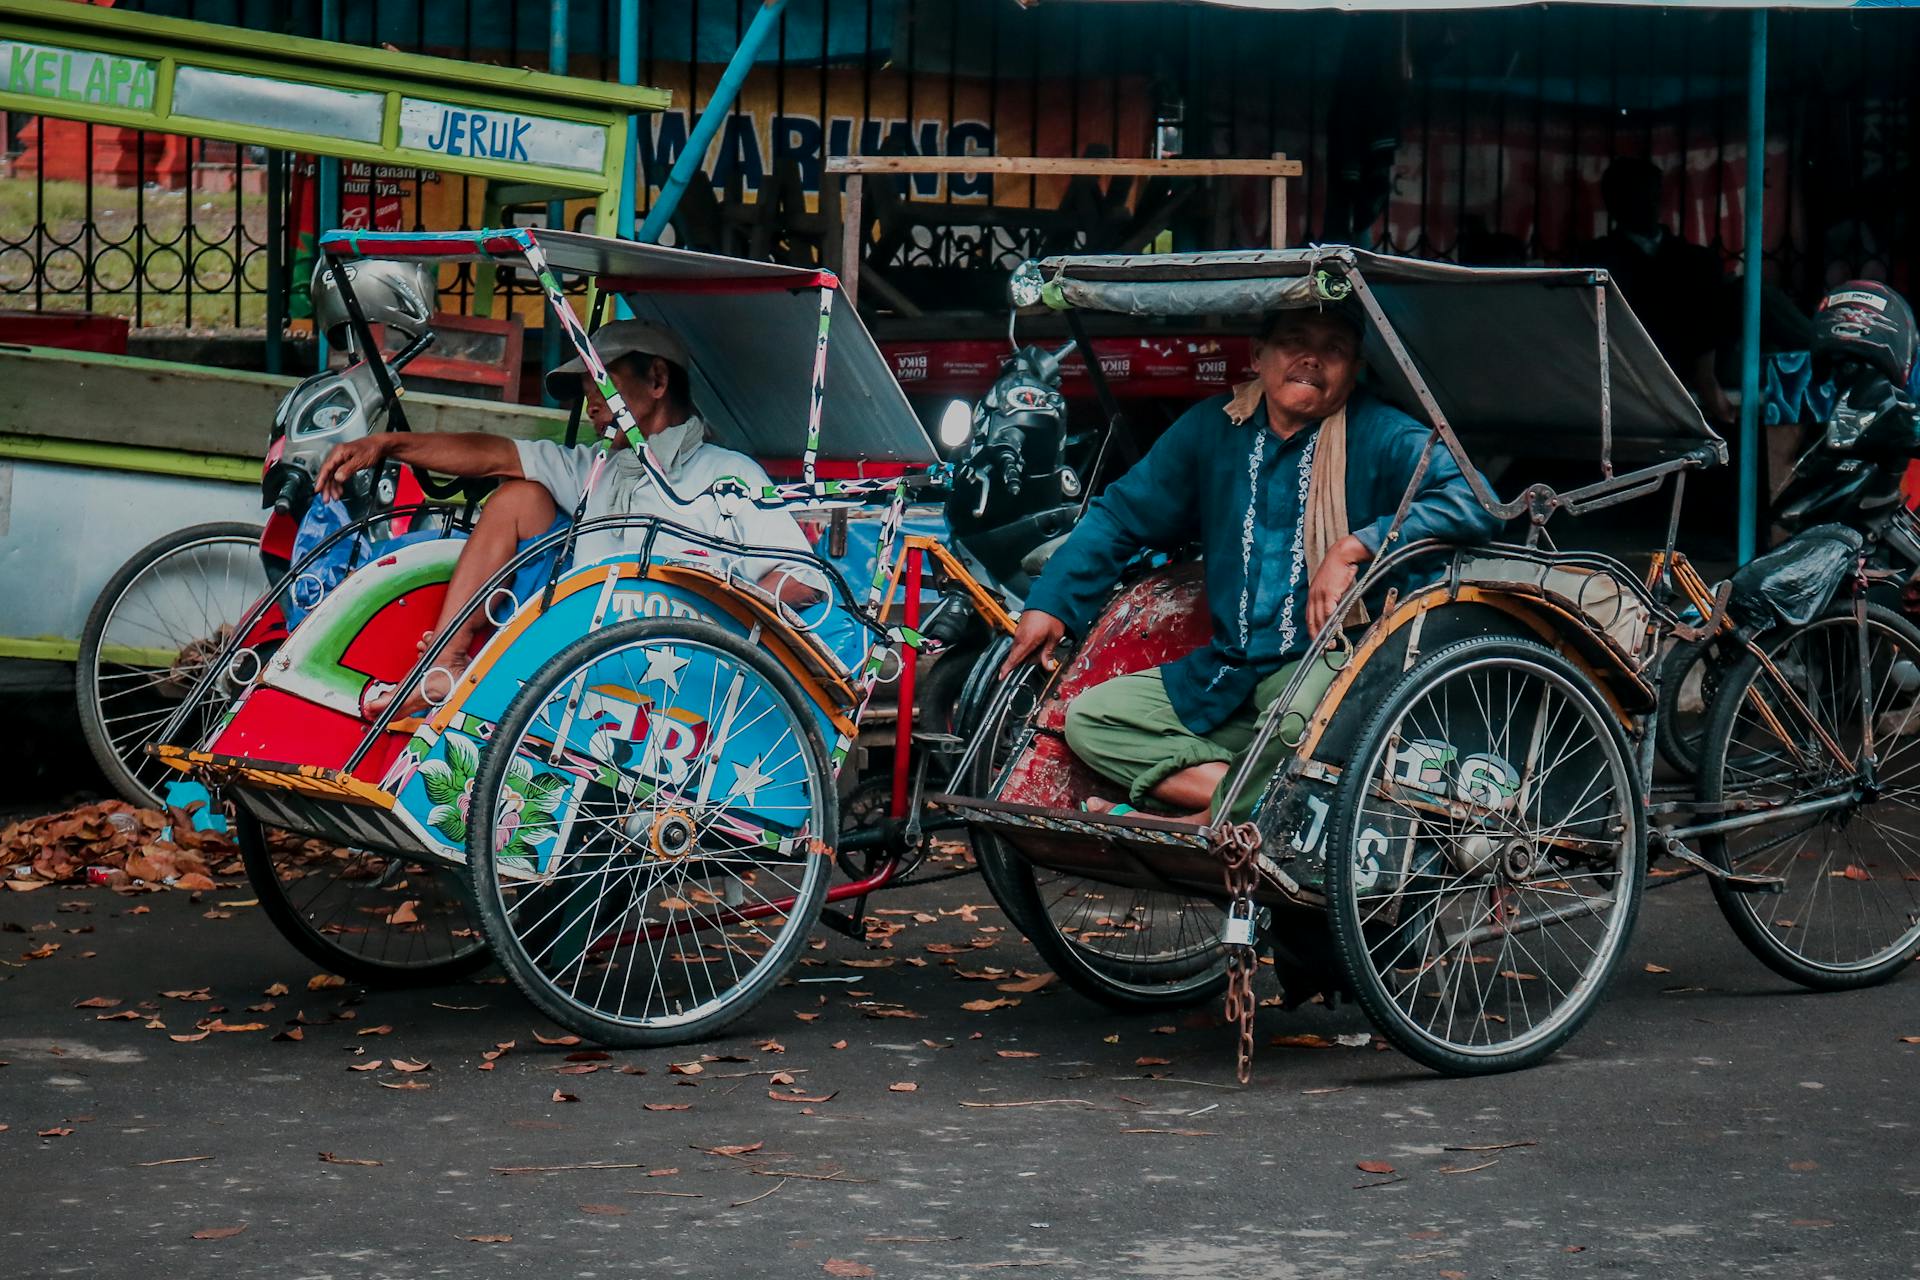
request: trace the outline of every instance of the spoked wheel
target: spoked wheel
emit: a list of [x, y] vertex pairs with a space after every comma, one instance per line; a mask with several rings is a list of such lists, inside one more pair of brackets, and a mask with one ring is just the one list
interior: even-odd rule
[[[177, 775], [146, 754], [146, 749], [210, 662], [215, 661], [245, 612], [270, 586], [259, 556], [260, 527], [235, 522], [196, 525], [158, 539], [136, 553], [111, 578], [94, 605], [83, 628], [76, 666], [76, 690], [81, 726], [91, 753], [115, 790], [132, 805], [161, 808], [160, 782]], [[198, 710], [198, 723], [189, 727], [196, 740], [224, 711], [225, 699], [210, 696]]]
[[490, 959], [458, 874], [390, 854], [334, 847], [264, 826], [242, 808], [235, 815], [235, 832], [249, 879], [263, 910], [293, 946], [327, 971], [373, 986], [398, 987], [442, 984], [474, 972]]
[[[1816, 990], [1852, 989], [1884, 982], [1900, 972], [1920, 949], [1920, 630], [1892, 610], [1869, 603], [1861, 625], [1850, 602], [1835, 605], [1806, 627], [1765, 644], [1769, 665], [1752, 653], [1730, 670], [1714, 707], [1699, 795], [1709, 816], [1723, 805], [1766, 807], [1839, 801], [1837, 805], [1702, 839], [1702, 853], [1723, 867], [1785, 880], [1781, 894], [1735, 893], [1713, 885], [1718, 904], [1741, 941], [1776, 973]], [[1861, 766], [1869, 723], [1877, 762], [1871, 777]]]
[[1620, 728], [1587, 677], [1551, 650], [1531, 641], [1481, 636], [1440, 649], [1416, 664], [1397, 684], [1363, 732], [1336, 793], [1328, 851], [1328, 903], [1337, 956], [1354, 993], [1380, 1032], [1417, 1062], [1450, 1075], [1483, 1074], [1532, 1066], [1567, 1041], [1596, 1005], [1622, 954], [1636, 913], [1645, 864], [1643, 808]]
[[679, 1043], [714, 1034], [765, 997], [803, 948], [820, 913], [832, 867], [828, 843], [836, 833], [835, 799], [827, 755], [809, 703], [795, 680], [764, 651], [711, 624], [675, 619], [628, 622], [598, 631], [563, 649], [527, 682], [482, 754], [466, 840], [482, 923], [505, 969], [533, 1003], [558, 1023], [600, 1043], [632, 1048]]
[[[1026, 934], [1043, 960], [1079, 992], [1116, 1010], [1147, 1012], [1189, 1006], [1215, 997], [1224, 989], [1226, 961], [1219, 944], [1225, 916], [1220, 907], [1207, 898], [1116, 886], [1041, 867], [1020, 856], [1006, 841], [984, 828], [971, 831], [972, 849], [989, 889], [1008, 917]], [[1018, 744], [1019, 732], [1038, 708], [1034, 668], [1026, 667], [989, 703], [979, 731], [990, 736], [981, 746], [970, 785], [973, 794], [986, 795]]]

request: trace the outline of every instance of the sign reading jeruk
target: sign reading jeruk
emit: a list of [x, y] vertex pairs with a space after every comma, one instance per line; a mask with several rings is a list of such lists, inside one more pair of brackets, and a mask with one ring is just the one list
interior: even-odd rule
[[603, 126], [450, 104], [408, 97], [402, 99], [399, 146], [408, 150], [583, 171], [601, 171], [606, 160], [606, 132]]

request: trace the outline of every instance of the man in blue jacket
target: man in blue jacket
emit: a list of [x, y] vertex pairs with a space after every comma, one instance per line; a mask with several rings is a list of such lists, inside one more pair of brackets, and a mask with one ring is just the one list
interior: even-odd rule
[[[1114, 678], [1080, 695], [1069, 705], [1065, 731], [1068, 744], [1091, 768], [1126, 787], [1131, 801], [1199, 823], [1208, 819], [1215, 791], [1254, 736], [1260, 714], [1281, 694], [1313, 639], [1366, 562], [1378, 555], [1428, 439], [1427, 427], [1355, 386], [1361, 369], [1361, 327], [1349, 312], [1331, 309], [1277, 312], [1267, 318], [1252, 348], [1256, 380], [1196, 405], [1173, 424], [1137, 465], [1106, 490], [1051, 559], [1027, 600], [1003, 674], [1037, 656], [1051, 669], [1053, 647], [1064, 635], [1084, 636], [1129, 560], [1141, 550], [1201, 543], [1212, 628], [1210, 643], [1164, 667]], [[1427, 538], [1474, 544], [1491, 538], [1499, 523], [1480, 506], [1450, 454], [1436, 447], [1396, 538], [1399, 545]], [[1323, 663], [1311, 672], [1293, 705], [1310, 712], [1335, 673]]]

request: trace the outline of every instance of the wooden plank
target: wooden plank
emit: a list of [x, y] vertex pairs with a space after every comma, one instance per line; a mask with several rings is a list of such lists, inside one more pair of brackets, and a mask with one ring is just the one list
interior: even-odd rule
[[831, 157], [825, 162], [828, 173], [860, 174], [873, 173], [1000, 174], [1023, 176], [1136, 176], [1191, 177], [1230, 176], [1282, 178], [1303, 176], [1303, 163], [1278, 155], [1270, 159], [1176, 159], [983, 156], [969, 157], [915, 156], [863, 156]]
[[[259, 460], [264, 453], [275, 407], [299, 379], [154, 360], [43, 348], [0, 346], [0, 434], [103, 443]], [[480, 431], [514, 438], [559, 440], [564, 436], [565, 416], [560, 410], [425, 393], [406, 395], [409, 422], [417, 431]]]
[[867, 245], [867, 227], [863, 206], [863, 177], [853, 172], [846, 181], [843, 206], [842, 244], [838, 270], [843, 294], [849, 306], [857, 308], [860, 273]]

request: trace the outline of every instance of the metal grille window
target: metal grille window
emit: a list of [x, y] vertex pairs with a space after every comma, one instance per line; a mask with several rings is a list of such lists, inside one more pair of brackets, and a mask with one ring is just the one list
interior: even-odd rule
[[[1731, 10], [1566, 7], [1464, 11], [1263, 13], [1181, 5], [1012, 4], [1011, 0], [793, 0], [707, 158], [707, 179], [683, 204], [674, 235], [704, 248], [814, 262], [836, 234], [817, 208], [823, 156], [862, 153], [1143, 156], [1173, 146], [1186, 156], [1251, 157], [1286, 151], [1307, 166], [1290, 197], [1290, 241], [1350, 240], [1411, 255], [1473, 262], [1572, 263], [1606, 227], [1598, 180], [1613, 155], [1646, 156], [1664, 169], [1667, 226], [1733, 265], [1742, 247], [1745, 22]], [[297, 164], [266, 154], [15, 115], [5, 126], [9, 170], [0, 170], [0, 308], [112, 310], [141, 325], [256, 327], [264, 323], [269, 241], [280, 233], [297, 278], [312, 192]], [[1781, 12], [1773, 24], [1765, 252], [1771, 281], [1803, 307], [1832, 280], [1870, 273], [1913, 291], [1920, 231], [1910, 211], [1920, 73], [1920, 12]], [[1265, 242], [1264, 194], [1252, 181], [1201, 192], [1039, 179], [959, 179], [935, 175], [869, 185], [869, 203], [893, 215], [870, 248], [872, 266], [898, 272], [925, 306], [997, 304], [1000, 272], [1035, 252], [1125, 245], [1141, 210], [1168, 205], [1163, 243], [1194, 248]], [[640, 213], [644, 214], [754, 10], [755, 0], [658, 0], [640, 5], [640, 79], [675, 93], [671, 110], [642, 120]], [[498, 0], [371, 0], [341, 6], [345, 40], [507, 65], [545, 66], [549, 7]], [[341, 221], [402, 229], [544, 219], [542, 196], [413, 171], [365, 175], [342, 165]], [[614, 78], [620, 0], [572, 0], [569, 69], [575, 76]], [[316, 36], [320, 5], [268, 6], [231, 0], [140, 0], [127, 6], [216, 22], [262, 23]], [[443, 273], [443, 308], [531, 307], [524, 282], [465, 266]], [[39, 164], [41, 130], [60, 136], [79, 178]]]

